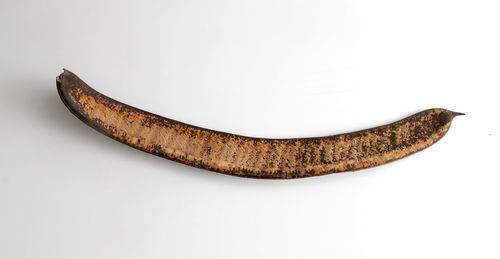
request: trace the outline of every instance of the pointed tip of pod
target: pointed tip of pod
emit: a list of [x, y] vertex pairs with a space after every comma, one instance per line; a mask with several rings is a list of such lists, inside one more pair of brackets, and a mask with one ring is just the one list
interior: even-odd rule
[[465, 115], [465, 113], [451, 111], [444, 109], [439, 109], [438, 114], [439, 112], [438, 118], [439, 124], [443, 125], [443, 126], [452, 121], [455, 117]]
[[467, 114], [461, 112], [447, 111], [448, 113], [449, 118], [450, 116], [450, 120], [451, 120], [456, 117], [458, 116], [462, 116]]

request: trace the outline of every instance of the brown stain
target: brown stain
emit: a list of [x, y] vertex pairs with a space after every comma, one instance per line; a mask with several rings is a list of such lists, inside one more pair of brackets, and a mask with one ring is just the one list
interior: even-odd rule
[[315, 138], [293, 139], [266, 139], [241, 136], [197, 127], [166, 118], [123, 104], [97, 92], [72, 73], [66, 70], [57, 79], [57, 89], [62, 100], [71, 112], [85, 123], [102, 133], [134, 148], [189, 165], [226, 174], [244, 177], [279, 179], [286, 179], [316, 176], [339, 172], [352, 171], [384, 164], [404, 157], [426, 148], [442, 138], [448, 130], [454, 117], [461, 114], [442, 109], [429, 109], [388, 125], [351, 133]]

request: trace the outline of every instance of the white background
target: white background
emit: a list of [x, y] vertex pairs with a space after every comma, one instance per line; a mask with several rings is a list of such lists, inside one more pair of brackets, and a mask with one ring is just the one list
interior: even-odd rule
[[[500, 61], [500, 3], [496, 0], [431, 0], [409, 1], [394, 0], [292, 1], [263, 0], [165, 1], [0, 1], [0, 123], [0, 258], [398, 258], [500, 258], [500, 178], [498, 160]], [[424, 109], [442, 107], [468, 114], [456, 119], [445, 138], [427, 150], [397, 162], [367, 170], [299, 180], [277, 181], [236, 178], [185, 166], [129, 148], [87, 127], [66, 109], [56, 93], [55, 78], [64, 68], [71, 70], [96, 89], [113, 98], [154, 113], [207, 128], [257, 137], [307, 137], [342, 133], [392, 122]]]

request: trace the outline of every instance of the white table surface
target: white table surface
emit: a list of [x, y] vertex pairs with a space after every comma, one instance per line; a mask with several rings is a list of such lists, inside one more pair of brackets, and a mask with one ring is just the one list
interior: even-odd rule
[[[0, 126], [0, 258], [288, 258], [500, 258], [500, 206], [499, 142], [500, 2], [491, 0], [465, 1], [441, 0], [405, 1], [398, 0], [290, 1], [264, 0], [165, 1], [4, 1], [0, 2]], [[424, 109], [439, 106], [468, 114], [455, 120], [447, 136], [429, 149], [397, 162], [367, 170], [299, 180], [275, 181], [237, 178], [185, 166], [129, 148], [89, 128], [72, 115], [59, 100], [54, 80], [64, 67], [72, 71], [102, 93], [139, 108], [199, 126], [256, 137], [282, 137], [321, 136], [358, 130], [392, 122]]]

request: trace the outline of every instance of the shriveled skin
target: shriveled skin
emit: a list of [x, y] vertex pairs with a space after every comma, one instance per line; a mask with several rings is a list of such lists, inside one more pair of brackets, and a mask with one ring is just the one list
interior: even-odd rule
[[454, 117], [461, 114], [442, 109], [429, 109], [388, 125], [351, 133], [314, 138], [280, 139], [266, 139], [241, 136], [206, 129], [190, 125], [149, 113], [114, 100], [92, 89], [74, 74], [66, 70], [57, 79], [57, 89], [62, 100], [71, 112], [85, 123], [104, 134], [137, 149], [192, 166], [236, 176], [257, 178], [286, 179], [316, 176], [339, 172], [352, 171], [384, 164], [404, 157], [419, 151], [433, 144], [446, 134]]

